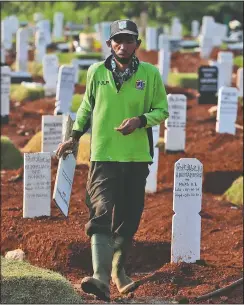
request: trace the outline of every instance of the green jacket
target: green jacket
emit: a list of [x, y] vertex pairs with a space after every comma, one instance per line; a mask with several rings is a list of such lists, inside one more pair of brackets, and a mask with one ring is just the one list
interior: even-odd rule
[[[152, 154], [153, 148], [151, 127], [159, 124], [165, 120], [168, 116], [168, 109], [166, 93], [159, 71], [155, 66], [145, 62], [140, 62], [138, 69], [122, 86], [120, 90], [117, 90], [112, 73], [105, 65], [105, 62], [100, 62], [92, 65], [88, 68], [86, 91], [82, 102], [77, 112], [76, 119], [73, 126], [73, 137], [79, 137], [86, 132], [91, 123], [92, 134], [91, 141], [91, 161], [107, 161], [130, 162], [152, 162]], [[115, 130], [122, 122], [125, 119], [139, 116], [143, 122], [142, 128], [137, 128], [133, 133], [125, 136]]]

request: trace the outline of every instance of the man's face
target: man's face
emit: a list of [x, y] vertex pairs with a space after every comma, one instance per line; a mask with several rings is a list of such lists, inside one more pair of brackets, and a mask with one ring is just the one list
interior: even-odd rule
[[119, 35], [115, 35], [110, 41], [107, 41], [108, 48], [109, 47], [113, 48], [112, 49], [119, 58], [130, 58], [130, 57], [139, 46], [139, 44], [137, 44], [137, 40], [136, 36], [128, 34], [117, 34]]

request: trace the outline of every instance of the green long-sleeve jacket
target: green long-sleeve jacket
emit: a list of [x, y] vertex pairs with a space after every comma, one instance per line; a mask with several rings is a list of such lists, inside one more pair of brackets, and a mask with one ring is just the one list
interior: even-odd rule
[[[87, 74], [87, 84], [85, 93], [74, 123], [72, 137], [78, 138], [87, 130], [90, 125], [92, 130], [91, 145], [91, 161], [107, 161], [130, 162], [152, 162], [152, 156], [153, 148], [151, 127], [159, 124], [165, 120], [168, 116], [168, 109], [166, 92], [158, 69], [154, 66], [145, 62], [140, 62], [137, 71], [127, 80], [118, 91], [112, 73], [106, 66], [104, 61], [91, 65]], [[133, 133], [125, 136], [114, 129], [121, 124], [123, 120], [131, 117], [140, 117], [141, 121], [141, 128], [137, 128]]]

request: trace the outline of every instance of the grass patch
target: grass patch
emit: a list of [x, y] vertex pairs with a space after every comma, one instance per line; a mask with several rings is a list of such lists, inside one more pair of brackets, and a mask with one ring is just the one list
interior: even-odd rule
[[70, 111], [73, 112], [77, 112], [78, 109], [81, 103], [83, 98], [83, 94], [75, 94], [74, 96], [73, 94], [72, 104], [70, 108]]
[[62, 276], [58, 273], [33, 266], [28, 263], [15, 260], [11, 260], [1, 257], [1, 269], [2, 273], [1, 290], [1, 303], [18, 304], [75, 304], [83, 303], [81, 298], [74, 290], [69, 282]]
[[198, 74], [196, 73], [170, 73], [168, 77], [168, 85], [173, 86], [175, 86], [185, 88], [190, 88], [197, 89], [198, 87]]
[[224, 197], [227, 200], [233, 204], [238, 205], [238, 206], [243, 205], [243, 176], [240, 177], [234, 181], [230, 188], [225, 192]]
[[23, 157], [21, 153], [15, 146], [8, 137], [4, 136], [1, 136], [1, 169], [16, 169], [20, 168], [23, 164]]
[[24, 147], [22, 150], [23, 153], [30, 153], [41, 152], [41, 147], [42, 135], [42, 131], [40, 131], [34, 135]]
[[80, 59], [98, 59], [99, 61], [102, 60], [103, 56], [102, 58], [102, 53], [92, 52], [90, 53], [85, 54], [73, 53], [75, 54], [75, 58]]
[[38, 99], [44, 98], [45, 94], [44, 92], [44, 88], [27, 88], [24, 86], [20, 84], [12, 84], [10, 90], [10, 99], [15, 101], [18, 102], [22, 102], [27, 100], [30, 101]]
[[243, 65], [244, 59], [242, 55], [240, 56], [238, 56], [234, 57], [233, 62], [233, 64], [239, 67], [239, 68], [242, 67], [243, 67]]
[[87, 54], [73, 53], [69, 52], [67, 53], [57, 53], [58, 59], [59, 59], [59, 63], [60, 65], [67, 64], [71, 64], [72, 60], [75, 59], [98, 59], [99, 61], [102, 60], [102, 54], [100, 53], [92, 53], [92, 52]]
[[228, 48], [227, 43], [223, 42], [222, 43], [220, 46], [220, 49], [223, 50], [227, 50]]
[[[29, 73], [33, 76], [38, 76], [43, 77], [43, 70], [42, 63], [38, 63], [34, 61], [28, 61], [28, 64], [27, 69]], [[16, 62], [14, 62], [11, 66], [12, 70], [15, 71], [16, 71]]]

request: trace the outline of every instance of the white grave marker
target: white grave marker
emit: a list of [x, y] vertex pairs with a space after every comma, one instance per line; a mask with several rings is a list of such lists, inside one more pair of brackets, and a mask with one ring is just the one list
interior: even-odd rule
[[6, 50], [10, 50], [12, 47], [12, 30], [9, 23], [9, 19], [7, 18], [5, 18], [5, 19], [1, 21], [1, 44]]
[[77, 59], [73, 59], [72, 61], [72, 65], [74, 68], [74, 80], [75, 84], [77, 84], [79, 80], [79, 60]]
[[158, 53], [158, 65], [159, 71], [160, 73], [164, 84], [167, 85], [168, 83], [168, 76], [170, 68], [171, 58], [171, 53], [168, 51], [164, 49], [160, 49], [160, 50]]
[[232, 81], [233, 63], [233, 53], [231, 52], [219, 52], [218, 55], [218, 60], [219, 68], [218, 66], [219, 72], [219, 87], [226, 86], [226, 87], [230, 87], [232, 85]]
[[46, 53], [46, 47], [47, 45], [45, 36], [45, 32], [42, 30], [37, 30], [36, 34], [35, 35], [35, 44], [36, 50], [35, 55], [35, 59], [38, 63], [42, 63], [43, 58]]
[[158, 142], [160, 133], [160, 125], [158, 125], [152, 127], [153, 139], [154, 154], [153, 161], [153, 165], [152, 163], [149, 169], [151, 169], [147, 178], [145, 190], [148, 193], [155, 193], [157, 190], [157, 176], [158, 170], [159, 152], [159, 148], [157, 147], [156, 146]]
[[56, 39], [61, 39], [63, 36], [63, 28], [64, 14], [60, 12], [56, 12], [54, 15], [54, 20], [53, 37]]
[[153, 27], [147, 27], [146, 30], [146, 50], [149, 51], [154, 50], [158, 50], [157, 43], [157, 29]]
[[28, 218], [43, 216], [50, 216], [51, 210], [51, 158], [50, 153], [24, 153], [24, 181], [23, 214], [23, 218]]
[[169, 116], [165, 121], [165, 126], [166, 128], [164, 134], [165, 150], [166, 152], [171, 151], [184, 151], [185, 149], [186, 132], [185, 128], [186, 124], [186, 111], [187, 107], [186, 96], [181, 94], [168, 94], [167, 97], [168, 100]]
[[210, 57], [213, 47], [213, 38], [211, 37], [201, 35], [200, 38], [200, 57], [204, 59], [208, 59]]
[[9, 67], [7, 66], [2, 66], [1, 69], [1, 118], [5, 118], [6, 117], [8, 122], [8, 118], [10, 109], [10, 92], [11, 78], [10, 73], [11, 71]]
[[6, 60], [5, 57], [5, 50], [3, 46], [1, 48], [1, 63], [4, 64]]
[[193, 20], [191, 24], [191, 36], [194, 38], [198, 37], [199, 33], [199, 21], [195, 20]]
[[56, 107], [55, 112], [56, 114], [61, 113], [65, 114], [69, 113], [72, 99], [74, 91], [74, 88], [75, 70], [73, 66], [63, 65], [59, 68], [56, 96]]
[[176, 17], [174, 18], [173, 18], [171, 26], [171, 37], [177, 40], [181, 40], [182, 38], [182, 25], [177, 17]]
[[173, 209], [175, 213], [173, 217], [172, 224], [171, 260], [174, 263], [180, 262], [193, 263], [200, 259], [201, 224], [201, 218], [199, 214], [201, 210], [202, 196], [202, 184], [203, 166], [201, 162], [195, 158], [181, 158], [175, 163], [174, 176], [173, 205]]
[[100, 25], [100, 31], [101, 29], [100, 38], [101, 39], [100, 41], [102, 48], [102, 52], [105, 58], [111, 54], [111, 51], [109, 47], [107, 46], [106, 41], [107, 40], [109, 39], [110, 33], [110, 28], [111, 22], [102, 22]]
[[238, 95], [239, 97], [243, 97], [244, 96], [243, 79], [243, 68], [239, 68], [237, 72], [237, 78], [236, 85], [238, 89]]
[[238, 101], [238, 92], [237, 88], [231, 87], [222, 87], [219, 89], [218, 96], [217, 118], [216, 125], [216, 132], [219, 133], [228, 133], [234, 135], [235, 135], [236, 131], [236, 129], [235, 125], [237, 117]]
[[158, 40], [158, 48], [159, 50], [163, 49], [167, 51], [168, 52], [170, 51], [170, 47], [169, 36], [164, 34], [160, 34]]
[[52, 153], [57, 149], [58, 145], [62, 142], [63, 138], [63, 126], [62, 128], [63, 122], [63, 116], [61, 115], [54, 116], [52, 115], [43, 115], [42, 118], [42, 152], [48, 152]]
[[56, 91], [58, 76], [59, 65], [58, 58], [55, 54], [47, 54], [46, 56], [45, 54], [42, 61], [43, 65], [43, 77], [46, 83], [44, 86], [45, 92], [45, 96], [49, 96], [57, 94], [56, 93]]
[[27, 28], [21, 28], [17, 30], [16, 45], [16, 71], [27, 72], [28, 68], [28, 46], [29, 32]]

